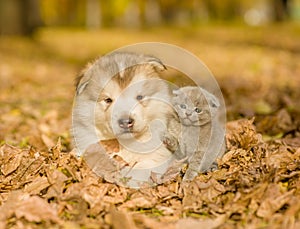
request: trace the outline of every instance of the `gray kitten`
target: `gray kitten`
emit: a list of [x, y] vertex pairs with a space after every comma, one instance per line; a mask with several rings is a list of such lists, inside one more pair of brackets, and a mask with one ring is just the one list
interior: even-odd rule
[[170, 132], [164, 136], [164, 141], [171, 151], [173, 150], [177, 161], [188, 161], [189, 165], [183, 179], [184, 181], [191, 180], [201, 172], [213, 169], [216, 158], [224, 154], [225, 148], [225, 143], [224, 138], [225, 132], [221, 125], [218, 121], [217, 117], [218, 110], [220, 106], [218, 99], [212, 94], [202, 88], [187, 86], [174, 91], [173, 92], [174, 96], [172, 100], [172, 104], [179, 116], [170, 120], [168, 131]]

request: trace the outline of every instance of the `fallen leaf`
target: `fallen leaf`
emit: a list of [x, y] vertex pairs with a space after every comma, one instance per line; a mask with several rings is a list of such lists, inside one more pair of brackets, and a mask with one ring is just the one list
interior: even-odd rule
[[3, 158], [1, 168], [1, 172], [6, 176], [17, 170], [21, 163], [23, 155], [22, 151], [14, 147], [7, 145], [1, 146], [0, 153]]
[[92, 170], [94, 172], [99, 176], [104, 178], [107, 181], [113, 183], [120, 183], [120, 179], [122, 178], [120, 172], [122, 165], [108, 155], [105, 150], [99, 143], [95, 143], [95, 144], [90, 145], [86, 150], [83, 156], [86, 162]]
[[46, 221], [50, 220], [50, 221], [58, 223], [59, 221], [56, 210], [52, 207], [43, 199], [37, 196], [32, 196], [19, 201], [15, 211], [16, 217], [19, 219], [23, 217], [27, 220], [31, 222], [37, 222]]
[[262, 99], [260, 100], [257, 102], [256, 102], [254, 106], [255, 106], [254, 108], [256, 113], [259, 114], [270, 114], [272, 112], [272, 108], [270, 104], [264, 100]]
[[68, 177], [60, 171], [56, 169], [55, 171], [48, 169], [47, 172], [47, 177], [48, 181], [51, 185], [48, 190], [47, 195], [46, 193], [47, 198], [56, 197], [62, 195], [63, 191], [65, 187], [65, 183], [68, 179]]
[[247, 150], [252, 148], [252, 147], [262, 143], [262, 136], [256, 132], [256, 128], [253, 124], [254, 120], [254, 118], [250, 120], [244, 119], [228, 122], [226, 126], [226, 137], [227, 147], [231, 149], [235, 148], [241, 148]]
[[43, 142], [48, 149], [53, 148], [51, 147], [55, 146], [55, 142], [49, 137], [45, 134], [43, 132], [41, 135], [41, 138]]
[[294, 128], [291, 116], [286, 109], [282, 109], [278, 111], [273, 115], [264, 116], [264, 117], [256, 123], [258, 132], [262, 132], [271, 136], [276, 136], [281, 134], [281, 135], [288, 132]]
[[118, 229], [135, 229], [138, 227], [136, 227], [134, 222], [130, 214], [126, 212], [119, 211], [115, 209], [112, 209], [111, 212], [112, 218], [111, 220], [113, 228]]
[[38, 176], [30, 183], [26, 185], [25, 186], [24, 191], [30, 194], [38, 194], [44, 189], [50, 186], [50, 184], [47, 178], [48, 177], [42, 177]]
[[283, 194], [275, 193], [277, 194], [271, 194], [271, 188], [275, 188], [275, 186], [270, 186], [272, 187], [269, 187], [266, 193], [267, 194], [267, 198], [264, 200], [263, 201], [258, 209], [256, 214], [260, 217], [266, 218], [268, 219], [285, 204], [289, 202], [289, 201], [292, 197], [294, 192], [294, 190], [292, 190]]
[[220, 226], [225, 222], [226, 218], [226, 216], [225, 215], [221, 215], [214, 219], [197, 219], [197, 220], [192, 218], [180, 219], [176, 224], [176, 228], [181, 229], [188, 229], [199, 228], [212, 229], [216, 228]]
[[131, 209], [140, 208], [150, 208], [154, 207], [156, 201], [154, 200], [156, 199], [150, 199], [150, 198], [137, 193], [131, 197], [130, 200], [126, 201], [122, 206], [122, 208], [127, 208]]

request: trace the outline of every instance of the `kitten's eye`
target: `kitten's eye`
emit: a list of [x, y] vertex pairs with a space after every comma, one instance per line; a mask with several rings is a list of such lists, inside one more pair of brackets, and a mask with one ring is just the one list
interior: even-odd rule
[[202, 109], [198, 108], [196, 108], [194, 109], [196, 113], [201, 113]]
[[180, 108], [185, 109], [186, 109], [186, 105], [184, 104], [180, 104]]
[[108, 97], [109, 98], [105, 98], [104, 101], [105, 103], [110, 104], [114, 101], [112, 99]]
[[136, 99], [139, 101], [143, 99], [145, 97], [141, 95], [137, 95]]

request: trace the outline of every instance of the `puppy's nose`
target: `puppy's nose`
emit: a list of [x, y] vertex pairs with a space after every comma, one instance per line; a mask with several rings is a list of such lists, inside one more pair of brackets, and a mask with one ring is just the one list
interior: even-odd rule
[[134, 119], [130, 118], [125, 118], [123, 119], [119, 119], [118, 122], [120, 127], [126, 129], [132, 128], [134, 124]]

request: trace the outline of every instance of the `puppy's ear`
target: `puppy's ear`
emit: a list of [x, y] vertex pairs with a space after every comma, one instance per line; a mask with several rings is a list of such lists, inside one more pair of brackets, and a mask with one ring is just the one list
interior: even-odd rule
[[173, 95], [178, 96], [182, 93], [180, 90], [181, 89], [176, 89], [178, 90], [173, 90], [172, 93]]
[[79, 95], [83, 92], [87, 85], [88, 85], [91, 78], [91, 74], [89, 74], [89, 66], [87, 67], [83, 70], [80, 73], [76, 79], [75, 83], [76, 89], [76, 94]]
[[151, 64], [155, 69], [159, 71], [163, 71], [167, 69], [165, 65], [163, 64], [161, 60], [155, 57], [151, 57], [147, 58], [147, 63]]

